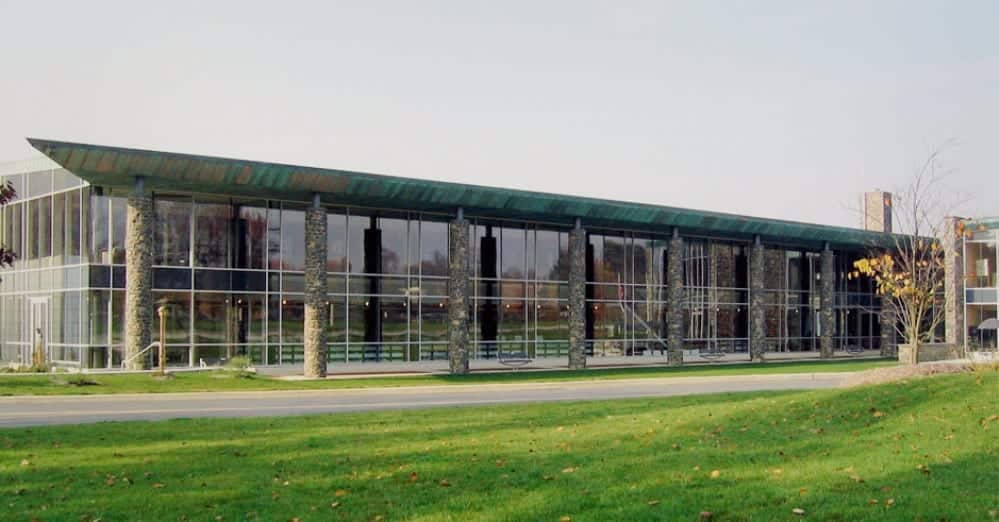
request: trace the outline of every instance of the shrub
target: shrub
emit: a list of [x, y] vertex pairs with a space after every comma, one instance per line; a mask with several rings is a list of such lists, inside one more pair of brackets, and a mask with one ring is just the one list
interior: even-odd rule
[[224, 367], [225, 370], [236, 374], [237, 376], [247, 378], [252, 377], [253, 373], [251, 370], [252, 364], [251, 360], [247, 357], [243, 356], [236, 356], [229, 359], [226, 363]]

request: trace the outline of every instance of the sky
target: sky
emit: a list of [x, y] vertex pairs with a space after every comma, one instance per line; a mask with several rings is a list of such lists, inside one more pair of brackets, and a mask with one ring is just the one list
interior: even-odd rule
[[38, 2], [0, 0], [0, 162], [36, 156], [25, 136], [259, 160], [632, 201], [856, 227], [860, 192], [877, 188], [891, 190], [904, 184], [932, 151], [942, 149], [942, 164], [951, 173], [943, 188], [964, 201], [952, 213], [970, 216], [999, 215], [999, 3], [992, 1], [751, 1], [628, 2], [550, 1], [298, 2], [294, 1]]

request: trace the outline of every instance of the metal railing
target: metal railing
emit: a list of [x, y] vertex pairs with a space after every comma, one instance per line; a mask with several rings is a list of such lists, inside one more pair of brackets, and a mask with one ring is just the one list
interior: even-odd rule
[[137, 353], [123, 360], [120, 364], [120, 369], [126, 369], [127, 365], [134, 360], [143, 355], [150, 350], [155, 347], [159, 347], [160, 344], [159, 341], [154, 341], [145, 348]]

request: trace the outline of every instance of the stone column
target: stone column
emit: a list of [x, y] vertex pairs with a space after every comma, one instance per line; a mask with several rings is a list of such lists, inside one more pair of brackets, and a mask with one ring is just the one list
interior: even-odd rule
[[965, 341], [964, 261], [963, 254], [964, 240], [959, 229], [960, 218], [946, 217], [944, 225], [944, 236], [942, 245], [944, 252], [944, 279], [945, 333], [946, 343], [963, 349]]
[[683, 318], [683, 256], [684, 242], [675, 229], [669, 244], [667, 254], [667, 302], [666, 307], [667, 319], [667, 361], [670, 366], [679, 366], [683, 364], [684, 325]]
[[448, 310], [449, 327], [448, 334], [449, 343], [448, 347], [449, 369], [451, 374], [467, 374], [469, 370], [469, 290], [470, 286], [469, 263], [469, 222], [463, 218], [463, 213], [459, 210], [458, 217], [450, 223], [449, 244], [449, 276], [448, 289], [449, 293]]
[[576, 226], [570, 231], [568, 239], [568, 254], [570, 259], [569, 272], [569, 355], [568, 365], [570, 369], [582, 369], [586, 367], [586, 309], [588, 305], [586, 301], [586, 233], [577, 220]]
[[327, 373], [327, 338], [326, 333], [328, 316], [327, 299], [327, 222], [326, 211], [320, 204], [318, 195], [315, 195], [312, 206], [305, 213], [305, 305], [304, 328], [304, 373], [306, 378], [324, 378]]
[[819, 298], [820, 356], [825, 359], [834, 357], [834, 341], [833, 337], [835, 326], [834, 308], [835, 304], [835, 283], [834, 255], [827, 245], [820, 255], [820, 294]]
[[896, 320], [894, 311], [891, 306], [884, 303], [890, 298], [882, 297], [882, 306], [879, 315], [880, 341], [880, 355], [884, 357], [893, 357], [897, 355], [896, 324]]
[[750, 352], [751, 360], [763, 362], [766, 350], [765, 339], [766, 332], [765, 327], [764, 291], [765, 271], [765, 250], [758, 237], [750, 248], [749, 253], [750, 317], [749, 331], [750, 337]]
[[153, 199], [145, 193], [143, 178], [139, 177], [136, 180], [135, 192], [127, 198], [127, 208], [125, 248], [126, 260], [126, 287], [124, 349], [123, 355], [127, 369], [138, 370], [145, 369], [146, 355], [136, 356], [150, 344], [153, 325], [152, 270], [154, 223]]

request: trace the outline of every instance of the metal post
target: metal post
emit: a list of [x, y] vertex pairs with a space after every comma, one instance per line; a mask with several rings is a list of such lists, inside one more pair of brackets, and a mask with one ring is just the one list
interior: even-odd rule
[[166, 350], [165, 346], [166, 342], [165, 337], [166, 328], [165, 321], [167, 313], [167, 308], [165, 305], [161, 305], [158, 309], [159, 323], [159, 344], [158, 348], [159, 366], [159, 373], [163, 376], [166, 372]]

